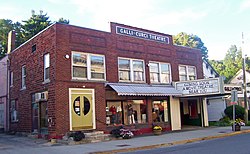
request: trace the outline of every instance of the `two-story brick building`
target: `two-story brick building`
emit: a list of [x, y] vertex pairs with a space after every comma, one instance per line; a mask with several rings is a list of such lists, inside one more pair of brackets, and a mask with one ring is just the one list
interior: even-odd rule
[[[152, 123], [156, 123], [164, 127], [165, 130], [176, 130], [181, 129], [182, 119], [180, 100], [181, 92], [175, 89], [172, 83], [178, 81], [201, 79], [203, 78], [202, 58], [200, 50], [173, 45], [172, 36], [166, 34], [115, 23], [111, 23], [111, 32], [106, 32], [64, 24], [55, 23], [38, 34], [14, 50], [9, 54], [10, 64], [10, 72], [13, 76], [11, 83], [14, 83], [10, 88], [10, 111], [11, 118], [10, 129], [14, 131], [33, 132], [37, 132], [40, 134], [49, 134], [49, 136], [62, 136], [69, 131], [88, 130], [101, 130], [108, 132], [118, 126], [123, 125], [134, 126], [142, 132], [150, 132], [152, 127]], [[203, 119], [201, 113], [198, 112], [202, 106], [197, 100], [192, 100], [191, 104], [196, 110], [187, 115], [195, 114], [199, 120]]]

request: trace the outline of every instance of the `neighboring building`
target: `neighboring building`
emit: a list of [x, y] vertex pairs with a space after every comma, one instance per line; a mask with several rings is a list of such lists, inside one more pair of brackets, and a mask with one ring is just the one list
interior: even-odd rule
[[203, 62], [203, 69], [204, 77], [205, 79], [210, 78], [214, 78], [219, 77], [219, 74], [217, 72], [211, 65], [208, 61], [204, 59]]
[[7, 131], [8, 129], [8, 110], [7, 105], [8, 91], [7, 82], [8, 74], [7, 76], [8, 57], [6, 56], [1, 59], [0, 60], [0, 86], [1, 84], [0, 93], [0, 132]]
[[[230, 79], [228, 83], [230, 83], [226, 86], [230, 87], [234, 87], [238, 92], [238, 104], [242, 106], [243, 108], [244, 106], [244, 97], [243, 80], [243, 72], [241, 68], [236, 74], [235, 76]], [[250, 93], [250, 71], [248, 70], [247, 69], [245, 73], [246, 77], [246, 81], [247, 87], [246, 86], [247, 95], [247, 100], [249, 105]], [[228, 98], [227, 101], [227, 105], [231, 105], [231, 98]]]
[[[11, 117], [10, 130], [15, 131], [31, 132], [52, 137], [60, 137], [71, 131], [102, 130], [107, 132], [122, 125], [133, 126], [142, 133], [152, 132], [152, 123], [160, 124], [165, 130], [180, 130], [182, 126], [187, 124], [192, 125], [207, 126], [206, 103], [204, 103], [203, 97], [196, 97], [197, 92], [193, 93], [192, 97], [179, 98], [183, 95], [181, 91], [176, 90], [172, 83], [178, 81], [189, 82], [189, 80], [203, 79], [202, 56], [200, 50], [173, 45], [172, 36], [165, 34], [120, 24], [115, 23], [111, 23], [111, 33], [69, 25], [55, 23], [38, 34], [13, 51], [9, 54], [10, 64], [10, 72], [14, 75], [13, 85], [10, 89], [10, 105]], [[204, 85], [207, 84], [218, 89], [219, 85], [218, 81], [211, 80], [212, 84], [209, 80], [205, 82], [201, 81]], [[204, 86], [202, 91], [204, 96], [206, 93], [206, 86]]]
[[[226, 107], [225, 97], [223, 96], [218, 96], [214, 97], [207, 97], [207, 103], [208, 117], [208, 121], [218, 121], [223, 117], [224, 113], [224, 111]], [[214, 78], [219, 77], [219, 75], [215, 70], [210, 64], [207, 60], [203, 60], [203, 69], [204, 77], [205, 79], [210, 78]]]

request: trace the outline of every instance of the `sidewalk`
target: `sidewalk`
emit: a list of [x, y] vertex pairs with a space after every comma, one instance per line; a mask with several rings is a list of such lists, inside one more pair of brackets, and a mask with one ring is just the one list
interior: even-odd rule
[[[135, 137], [131, 139], [122, 139], [109, 141], [105, 142], [93, 143], [74, 145], [65, 145], [46, 143], [41, 143], [37, 145], [32, 144], [28, 143], [27, 136], [25, 139], [24, 137], [16, 139], [21, 143], [24, 143], [20, 146], [16, 145], [11, 147], [6, 144], [4, 148], [4, 142], [0, 142], [0, 154], [5, 153], [19, 154], [22, 153], [26, 154], [33, 153], [39, 154], [56, 153], [62, 154], [75, 153], [93, 153], [97, 154], [99, 153], [106, 154], [122, 152], [127, 152], [137, 150], [157, 148], [159, 147], [168, 146], [179, 144], [183, 144], [198, 141], [224, 137], [229, 136], [245, 133], [250, 133], [250, 126], [243, 126], [241, 131], [233, 132], [231, 127], [214, 127], [202, 128], [194, 130], [182, 131], [169, 132], [158, 136], [150, 135], [152, 136], [147, 136]], [[29, 142], [36, 142], [36, 140], [30, 140]], [[28, 144], [24, 144], [25, 141]]]
[[127, 152], [131, 151], [156, 148], [163, 147], [171, 146], [173, 145], [189, 143], [198, 141], [219, 138], [236, 135], [239, 134], [250, 133], [250, 126], [245, 126], [243, 127], [242, 127], [241, 131], [234, 132], [232, 131], [232, 127], [213, 127], [203, 128], [196, 130], [182, 131], [178, 131], [166, 133], [159, 136], [154, 136], [138, 137], [127, 140], [123, 140], [113, 141], [101, 143], [101, 145], [97, 143], [95, 146], [100, 151], [96, 151], [92, 153], [101, 154], [123, 152]]

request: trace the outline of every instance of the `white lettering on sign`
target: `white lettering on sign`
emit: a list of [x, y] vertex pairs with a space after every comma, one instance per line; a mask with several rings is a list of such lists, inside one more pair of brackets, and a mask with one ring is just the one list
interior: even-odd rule
[[130, 29], [122, 27], [116, 26], [116, 33], [119, 34], [125, 35], [138, 38], [154, 41], [164, 43], [169, 44], [169, 37], [167, 36], [159, 35], [146, 32], [140, 31], [134, 29]]
[[176, 85], [176, 89], [183, 92], [181, 93], [184, 95], [195, 95], [208, 94], [219, 93], [220, 91], [220, 85], [218, 77], [213, 79], [201, 80], [197, 80], [181, 82], [177, 82]]

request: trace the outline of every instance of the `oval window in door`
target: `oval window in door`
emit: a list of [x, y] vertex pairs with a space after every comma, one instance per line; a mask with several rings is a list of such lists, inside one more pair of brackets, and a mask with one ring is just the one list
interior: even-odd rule
[[79, 117], [81, 113], [80, 114], [81, 110], [80, 112], [80, 96], [79, 96], [74, 100], [73, 107], [74, 111]]
[[89, 113], [90, 109], [90, 100], [89, 102], [88, 98], [84, 97], [84, 112], [83, 110], [84, 115], [87, 115]]

